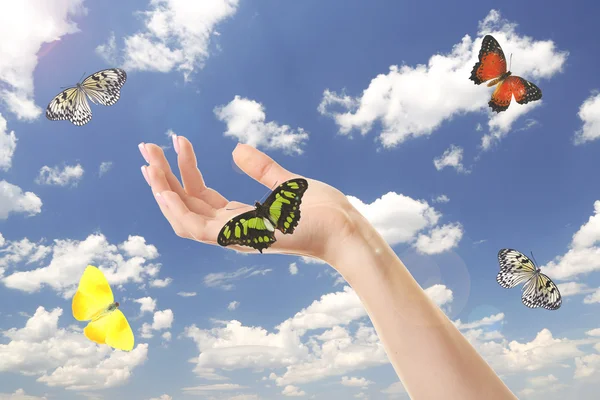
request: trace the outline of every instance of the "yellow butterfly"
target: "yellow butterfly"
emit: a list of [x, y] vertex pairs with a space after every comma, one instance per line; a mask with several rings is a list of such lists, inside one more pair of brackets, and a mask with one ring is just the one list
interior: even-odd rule
[[134, 338], [132, 330], [124, 314], [118, 309], [119, 303], [114, 301], [113, 293], [104, 275], [97, 267], [88, 265], [84, 272], [72, 302], [72, 312], [75, 319], [79, 321], [90, 321], [84, 330], [84, 335], [89, 339], [99, 344], [106, 344], [114, 348], [130, 352], [134, 346]]

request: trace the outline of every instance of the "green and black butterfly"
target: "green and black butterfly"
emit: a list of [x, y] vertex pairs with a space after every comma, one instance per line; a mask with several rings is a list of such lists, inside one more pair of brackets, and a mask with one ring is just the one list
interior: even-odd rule
[[274, 233], [276, 228], [285, 234], [292, 234], [301, 217], [300, 208], [302, 197], [308, 186], [307, 180], [300, 178], [294, 178], [283, 183], [273, 190], [263, 203], [255, 202], [255, 209], [241, 214], [233, 218], [224, 225], [217, 238], [218, 245], [225, 246], [234, 244], [252, 247], [260, 252], [269, 247], [276, 241]]

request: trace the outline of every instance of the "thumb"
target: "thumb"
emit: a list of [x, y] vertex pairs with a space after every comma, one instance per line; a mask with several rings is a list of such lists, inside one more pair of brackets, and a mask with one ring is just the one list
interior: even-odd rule
[[239, 168], [249, 176], [264, 185], [271, 189], [277, 183], [281, 183], [295, 177], [295, 175], [285, 169], [264, 153], [249, 145], [239, 143], [232, 153], [234, 161]]

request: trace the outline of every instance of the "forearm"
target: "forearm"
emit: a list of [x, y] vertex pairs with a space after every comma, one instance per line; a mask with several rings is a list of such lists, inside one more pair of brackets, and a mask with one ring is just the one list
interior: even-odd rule
[[448, 318], [429, 298], [386, 242], [362, 216], [357, 212], [352, 215], [353, 232], [339, 247], [329, 262], [337, 269], [353, 288], [361, 300], [385, 348], [390, 361], [412, 399], [483, 400], [517, 399]]

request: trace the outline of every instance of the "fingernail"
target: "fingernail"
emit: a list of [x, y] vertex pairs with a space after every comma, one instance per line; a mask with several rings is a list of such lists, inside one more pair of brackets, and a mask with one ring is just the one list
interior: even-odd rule
[[175, 134], [173, 134], [172, 137], [174, 149], [177, 154], [179, 154], [179, 149], [178, 136]]
[[166, 200], [161, 194], [157, 192], [155, 195], [156, 198], [158, 202], [159, 203], [163, 206], [167, 207], [168, 206]]
[[144, 178], [149, 186], [150, 186], [150, 182], [149, 177], [147, 170], [147, 166], [145, 165], [141, 167], [141, 170]]
[[145, 147], [145, 143], [141, 142], [138, 146], [139, 149], [141, 154], [147, 163], [150, 163], [147, 151]]

